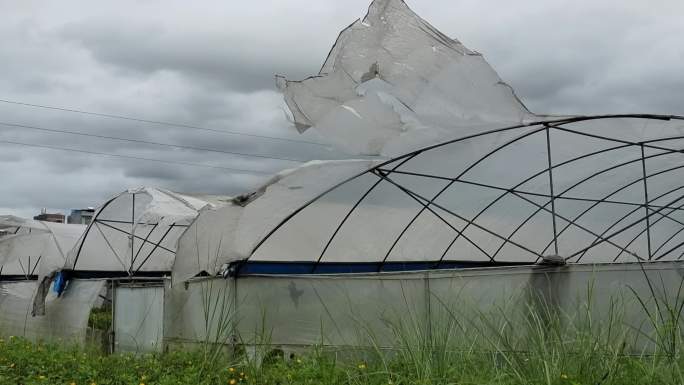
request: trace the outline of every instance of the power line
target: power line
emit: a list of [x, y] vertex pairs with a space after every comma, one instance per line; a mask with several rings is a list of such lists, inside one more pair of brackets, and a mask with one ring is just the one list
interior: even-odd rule
[[258, 174], [272, 174], [272, 172], [235, 168], [189, 162], [165, 160], [150, 158], [100, 152], [77, 149], [54, 146], [33, 144], [28, 143], [4, 140], [0, 140], [0, 143], [31, 147], [41, 148], [55, 150], [81, 153], [93, 155], [122, 158], [129, 159], [163, 163], [209, 168], [225, 170], [241, 173]]
[[234, 135], [245, 136], [257, 138], [298, 143], [327, 147], [326, 144], [310, 141], [254, 134], [234, 131], [215, 129], [186, 124], [167, 122], [110, 114], [94, 112], [70, 108], [58, 107], [1, 99], [0, 98], [0, 102], [3, 103], [43, 109], [55, 110], [65, 112], [75, 113], [101, 117], [139, 122], [151, 124], [161, 125], [184, 128]]
[[203, 151], [250, 157], [279, 160], [294, 162], [305, 162], [305, 160], [283, 157], [278, 157], [263, 155], [237, 152], [201, 147], [156, 142], [136, 139], [109, 136], [65, 130], [55, 129], [19, 124], [14, 123], [0, 122], [0, 125], [12, 127], [16, 127], [42, 131], [55, 133], [59, 133], [97, 138], [109, 140], [115, 140], [136, 143], [160, 146], [183, 149], [188, 149], [198, 151]]

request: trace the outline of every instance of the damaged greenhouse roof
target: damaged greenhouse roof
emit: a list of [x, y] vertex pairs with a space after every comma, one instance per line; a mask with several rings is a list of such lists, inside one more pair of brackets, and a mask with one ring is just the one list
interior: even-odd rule
[[345, 150], [369, 158], [353, 161], [314, 162], [275, 177], [255, 193], [219, 209], [203, 211], [180, 240], [173, 278], [182, 281], [199, 274], [284, 273], [290, 274], [368, 272], [530, 264], [553, 259], [557, 263], [623, 262], [679, 259], [684, 244], [678, 180], [681, 167], [673, 166], [681, 156], [683, 125], [680, 116], [614, 115], [587, 117], [552, 117], [530, 113], [480, 54], [441, 34], [399, 0], [375, 0], [363, 20], [358, 20], [341, 33], [318, 75], [297, 82], [276, 78], [299, 131], [313, 129]]
[[278, 174], [256, 191], [237, 197], [195, 197], [152, 188], [126, 191], [106, 202], [68, 256], [62, 269], [94, 276], [161, 275], [173, 270], [173, 278], [182, 281], [201, 274], [262, 273], [323, 273], [387, 271], [537, 263], [550, 258], [565, 262], [611, 262], [678, 259], [683, 235], [677, 198], [682, 125], [679, 117], [647, 115], [579, 117], [553, 117], [531, 113], [480, 54], [441, 33], [410, 10], [402, 0], [374, 0], [365, 16], [342, 31], [317, 75], [298, 81], [276, 78], [299, 131], [312, 130], [360, 159], [310, 162]]
[[296, 126], [301, 131], [311, 128], [348, 152], [366, 155], [398, 156], [412, 149], [470, 133], [519, 123], [535, 118], [519, 100], [510, 86], [503, 82], [481, 54], [467, 48], [458, 41], [444, 35], [418, 16], [402, 0], [375, 0], [363, 20], [357, 20], [341, 32], [318, 75], [299, 81], [292, 81], [278, 76], [277, 83], [291, 112]]

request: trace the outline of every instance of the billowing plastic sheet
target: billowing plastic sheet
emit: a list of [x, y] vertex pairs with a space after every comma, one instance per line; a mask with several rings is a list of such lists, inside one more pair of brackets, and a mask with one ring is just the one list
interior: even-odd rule
[[414, 13], [400, 0], [374, 0], [363, 20], [358, 20], [341, 32], [318, 75], [299, 81], [277, 80], [297, 127], [301, 132], [311, 127], [347, 151], [358, 154], [395, 156], [431, 143], [498, 126], [519, 123], [534, 116], [522, 104], [508, 85], [504, 83], [479, 53], [467, 48], [457, 40], [447, 37]]
[[47, 311], [45, 316], [32, 317], [33, 296], [36, 289], [37, 281], [30, 281], [0, 282], [0, 334], [4, 336], [21, 336], [31, 340], [55, 340], [68, 341], [81, 344], [85, 342], [88, 320], [90, 312], [105, 284], [104, 280], [73, 280], [70, 284], [69, 289], [60, 297], [56, 297], [53, 292], [47, 297], [46, 302]]
[[298, 129], [315, 129], [352, 153], [375, 155], [374, 161], [330, 162], [306, 165], [225, 208], [201, 215], [182, 240], [173, 278], [180, 282], [202, 273], [226, 273], [226, 264], [238, 261], [258, 268], [237, 271], [283, 273], [375, 272], [511, 264], [533, 264], [545, 261], [580, 263], [678, 260], [684, 256], [684, 208], [681, 179], [684, 168], [684, 119], [676, 116], [632, 115], [580, 117], [553, 117], [530, 114], [480, 55], [435, 30], [399, 0], [375, 0], [364, 18], [342, 31], [318, 75], [298, 82], [278, 79]]

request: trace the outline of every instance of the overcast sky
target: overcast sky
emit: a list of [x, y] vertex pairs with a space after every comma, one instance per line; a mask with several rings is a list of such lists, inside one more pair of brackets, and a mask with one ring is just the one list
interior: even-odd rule
[[[274, 88], [273, 75], [277, 73], [295, 79], [316, 73], [340, 30], [365, 13], [369, 0], [208, 1], [198, 2], [155, 0], [107, 2], [0, 0], [0, 99], [171, 122], [222, 130], [309, 141], [321, 139], [297, 134], [286, 119], [281, 97]], [[602, 113], [637, 112], [684, 114], [684, 3], [680, 0], [657, 1], [593, 0], [553, 1], [409, 0], [409, 6], [437, 28], [483, 54], [504, 80], [511, 84], [531, 111], [542, 113]], [[129, 187], [156, 186], [178, 191], [235, 195], [256, 186], [265, 176], [221, 169], [98, 156], [0, 143], [0, 214], [33, 215], [42, 207], [60, 210], [99, 205], [106, 198]], [[63, 130], [303, 160], [341, 157], [325, 146], [264, 139], [34, 108], [0, 102], [0, 122]], [[265, 172], [296, 166], [297, 162], [170, 148], [55, 133], [0, 125], [0, 140]]]

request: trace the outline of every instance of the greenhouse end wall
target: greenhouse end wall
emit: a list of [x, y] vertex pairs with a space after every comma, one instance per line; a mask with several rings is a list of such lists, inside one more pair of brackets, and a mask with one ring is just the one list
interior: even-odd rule
[[105, 284], [105, 280], [72, 280], [69, 288], [60, 298], [51, 293], [46, 300], [46, 316], [31, 316], [37, 281], [0, 282], [0, 336], [8, 337], [13, 336], [22, 337], [34, 341], [58, 341], [74, 343], [83, 345], [86, 341], [89, 314]]
[[660, 301], [673, 301], [681, 287], [684, 269], [679, 261], [647, 264], [624, 264], [508, 267], [442, 271], [428, 271], [391, 274], [307, 276], [249, 276], [236, 279], [206, 278], [165, 287], [165, 345], [172, 349], [206, 343], [217, 344], [272, 345], [291, 350], [316, 345], [340, 347], [357, 346], [395, 347], [402, 333], [411, 333], [417, 339], [444, 332], [444, 327], [457, 325], [463, 330], [480, 329], [489, 321], [500, 326], [506, 322], [510, 328], [518, 322], [525, 323], [526, 312], [534, 308], [560, 315], [558, 319], [567, 326], [581, 318], [590, 318], [595, 326], [613, 319], [632, 330], [642, 330], [634, 346], [650, 349], [646, 336], [654, 330], [639, 300], [643, 300], [650, 311], [655, 307], [654, 296]]

